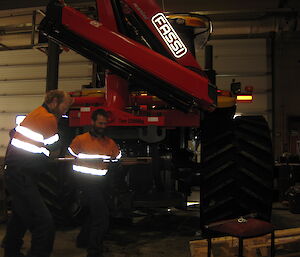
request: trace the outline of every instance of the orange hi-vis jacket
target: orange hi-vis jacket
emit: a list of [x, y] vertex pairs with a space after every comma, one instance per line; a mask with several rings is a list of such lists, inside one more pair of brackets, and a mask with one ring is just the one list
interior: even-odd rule
[[11, 145], [28, 152], [39, 154], [43, 153], [47, 156], [50, 156], [50, 152], [46, 147], [52, 144], [59, 140], [57, 124], [58, 122], [56, 116], [48, 111], [45, 106], [40, 106], [27, 115], [25, 119], [15, 128], [16, 132], [12, 140], [11, 141]]
[[68, 149], [71, 154], [76, 157], [75, 162], [73, 166], [73, 170], [77, 172], [94, 175], [102, 176], [106, 174], [108, 170], [108, 164], [111, 162], [117, 162], [121, 157], [121, 152], [118, 147], [116, 143], [112, 139], [105, 136], [100, 138], [94, 136], [89, 132], [76, 136]]

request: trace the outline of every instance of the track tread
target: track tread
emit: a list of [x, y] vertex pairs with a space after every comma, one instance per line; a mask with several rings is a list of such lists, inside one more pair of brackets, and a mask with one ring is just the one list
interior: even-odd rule
[[[202, 225], [223, 219], [228, 219], [251, 213], [257, 213], [259, 217], [265, 220], [269, 220], [271, 212], [273, 189], [273, 160], [272, 147], [268, 124], [262, 116], [240, 116], [233, 120], [224, 120], [223, 125], [218, 121], [218, 126], [214, 125], [214, 119], [209, 119], [204, 126], [202, 136], [203, 140], [202, 149], [202, 178], [200, 187], [201, 201], [201, 221]], [[218, 117], [222, 119], [222, 115]]]

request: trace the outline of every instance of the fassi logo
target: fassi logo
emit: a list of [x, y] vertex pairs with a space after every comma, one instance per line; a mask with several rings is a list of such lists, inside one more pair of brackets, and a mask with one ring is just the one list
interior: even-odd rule
[[167, 45], [168, 47], [176, 58], [180, 58], [181, 57], [187, 53], [187, 49], [186, 47], [177, 34], [163, 13], [157, 13], [157, 14], [153, 16], [151, 20], [153, 24]]

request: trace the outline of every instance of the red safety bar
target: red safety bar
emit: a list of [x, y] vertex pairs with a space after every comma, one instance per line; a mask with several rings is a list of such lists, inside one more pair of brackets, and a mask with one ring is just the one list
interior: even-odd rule
[[92, 20], [75, 9], [65, 6], [62, 11], [62, 24], [66, 26], [71, 31], [92, 42], [125, 59], [131, 63], [153, 75], [166, 81], [174, 87], [194, 97], [201, 104], [208, 107], [213, 104], [213, 100], [208, 95], [208, 80], [200, 75], [159, 54], [144, 46], [122, 35], [108, 29], [100, 23], [94, 20]]

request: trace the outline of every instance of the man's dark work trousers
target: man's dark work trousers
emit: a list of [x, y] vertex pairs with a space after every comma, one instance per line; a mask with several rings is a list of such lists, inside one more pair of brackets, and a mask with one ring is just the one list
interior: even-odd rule
[[102, 256], [103, 246], [103, 239], [108, 229], [109, 225], [109, 213], [106, 196], [107, 195], [106, 188], [106, 184], [105, 177], [85, 174], [79, 174], [75, 174], [78, 179], [79, 186], [81, 190], [82, 198], [83, 205], [87, 208], [88, 214], [85, 220], [79, 235], [78, 239], [87, 242], [87, 248], [88, 256]]
[[55, 232], [53, 219], [40, 194], [37, 184], [36, 177], [39, 172], [37, 169], [42, 169], [43, 165], [41, 166], [34, 164], [30, 165], [30, 162], [26, 162], [18, 161], [8, 163], [5, 172], [5, 182], [8, 190], [12, 198], [12, 214], [8, 223], [5, 241], [5, 252], [8, 256], [19, 253], [23, 243], [23, 237], [27, 229], [30, 230], [32, 238], [29, 256], [40, 257], [49, 257], [53, 249], [54, 237]]

